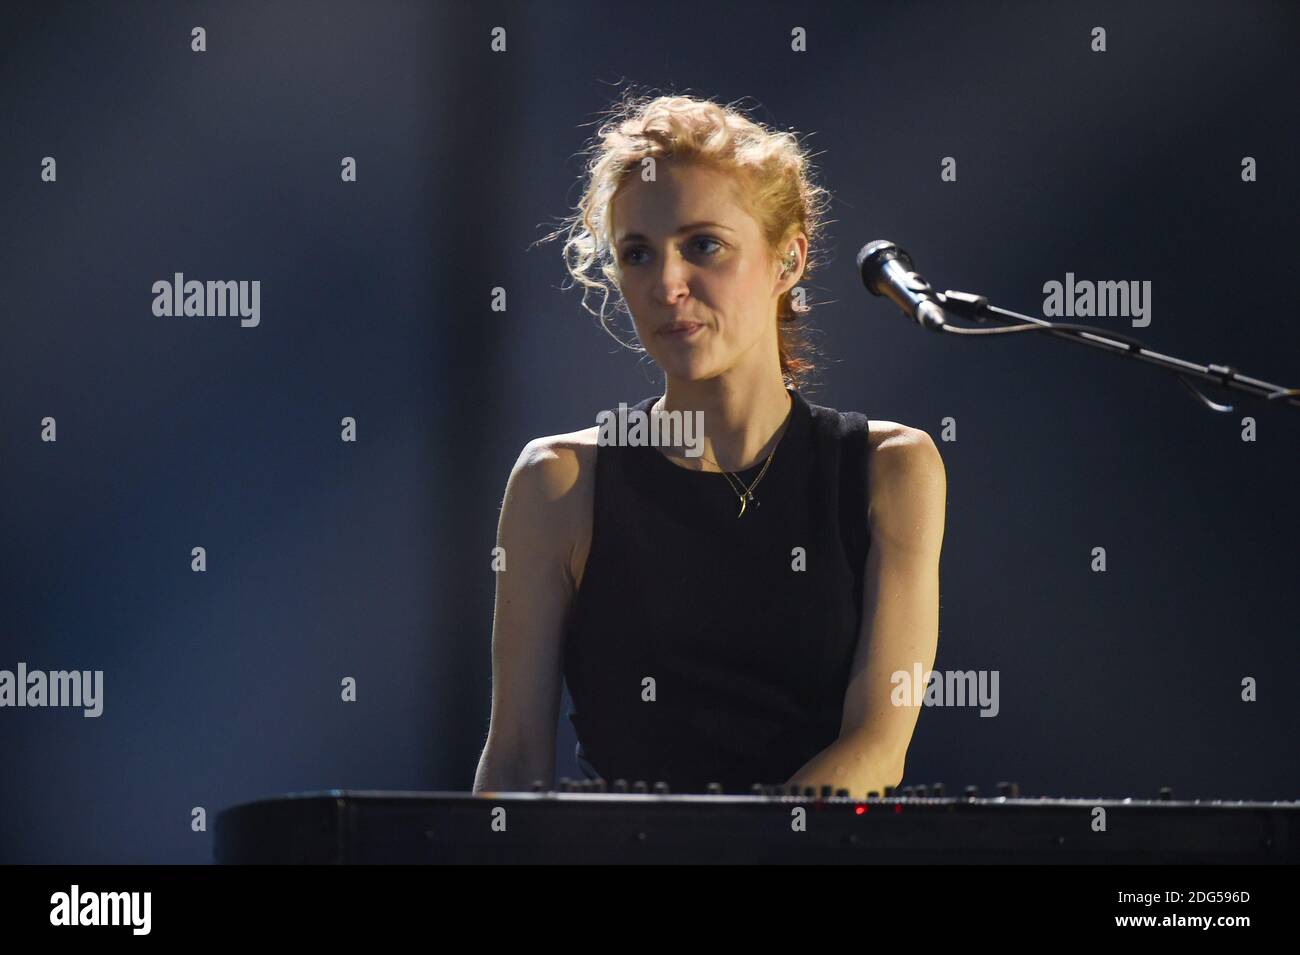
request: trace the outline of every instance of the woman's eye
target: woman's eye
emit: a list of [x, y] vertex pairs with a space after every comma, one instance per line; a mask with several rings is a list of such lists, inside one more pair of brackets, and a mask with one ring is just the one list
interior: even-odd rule
[[[700, 253], [706, 258], [716, 256], [724, 244], [712, 237], [702, 236], [692, 240], [690, 248]], [[634, 257], [645, 252], [645, 247], [637, 246], [624, 250], [622, 259], [623, 263], [629, 265], [637, 265], [641, 262]], [[709, 245], [718, 247], [712, 249]]]

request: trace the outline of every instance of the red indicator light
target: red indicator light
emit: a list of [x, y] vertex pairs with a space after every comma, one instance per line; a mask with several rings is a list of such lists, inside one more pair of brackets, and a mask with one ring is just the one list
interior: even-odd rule
[[899, 814], [902, 812], [902, 808], [901, 804], [894, 804], [894, 810], [895, 814]]
[[861, 815], [867, 811], [867, 807], [859, 805], [855, 809], [855, 815]]

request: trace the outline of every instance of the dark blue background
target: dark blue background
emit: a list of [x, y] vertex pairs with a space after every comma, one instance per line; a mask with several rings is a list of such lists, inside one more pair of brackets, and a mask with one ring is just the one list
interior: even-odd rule
[[[1001, 715], [933, 708], [921, 714], [904, 782], [1019, 783], [1028, 795], [1150, 797], [1164, 784], [1184, 798], [1296, 798], [1298, 415], [1239, 395], [1234, 415], [1208, 413], [1170, 376], [1043, 336], [974, 340], [927, 335], [859, 286], [852, 258], [868, 239], [896, 239], [937, 287], [980, 291], [1002, 306], [1037, 314], [1045, 280], [1152, 280], [1153, 324], [1094, 320], [1191, 361], [1228, 363], [1267, 380], [1300, 384], [1295, 302], [1300, 8], [1289, 2], [1159, 3], [612, 4], [222, 3], [6, 4], [0, 29], [0, 290], [0, 669], [104, 669], [104, 715], [54, 709], [0, 709], [0, 862], [207, 862], [216, 812], [256, 797], [323, 788], [469, 789], [488, 724], [494, 527], [508, 470], [529, 438], [591, 426], [597, 410], [659, 392], [654, 369], [604, 336], [565, 283], [558, 244], [529, 248], [576, 201], [581, 145], [626, 82], [749, 103], [758, 119], [807, 134], [832, 193], [831, 267], [809, 279], [826, 364], [809, 400], [940, 433], [942, 417], [956, 417], [959, 441], [940, 445], [949, 479], [938, 669], [999, 669]], [[261, 280], [262, 321], [153, 317], [151, 284], [179, 270], [189, 278]], [[575, 775], [572, 732], [561, 717], [558, 774]], [[957, 157], [959, 182], [939, 181], [941, 157]], [[1259, 441], [1239, 440], [1241, 415], [1257, 417]], [[789, 52], [794, 25], [808, 29], [809, 53]], [[341, 157], [357, 157], [359, 182], [340, 182]], [[1242, 677], [1258, 679], [1259, 702], [1239, 702]], [[1089, 571], [1092, 547], [1107, 547], [1109, 572]], [[44, 415], [58, 419], [58, 443], [38, 440]], [[508, 53], [489, 51], [492, 27], [508, 29]], [[358, 679], [358, 702], [339, 702], [342, 677]], [[207, 808], [209, 833], [190, 832], [193, 806]], [[192, 26], [207, 27], [208, 52], [190, 52]], [[357, 418], [359, 441], [339, 441], [342, 416]], [[1240, 182], [1244, 155], [1257, 157], [1259, 182]], [[190, 572], [193, 546], [208, 549], [208, 573]], [[1108, 29], [1108, 53], [1089, 51], [1095, 25]], [[45, 155], [58, 159], [58, 183], [39, 181]], [[508, 312], [489, 310], [494, 286], [508, 289]]]

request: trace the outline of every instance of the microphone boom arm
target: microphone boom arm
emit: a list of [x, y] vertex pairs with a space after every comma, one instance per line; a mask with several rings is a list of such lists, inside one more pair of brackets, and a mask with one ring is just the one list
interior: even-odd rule
[[1241, 374], [1230, 366], [1197, 364], [1147, 349], [1137, 339], [1089, 326], [1071, 323], [1056, 323], [989, 305], [987, 297], [965, 292], [949, 290], [935, 295], [944, 312], [979, 322], [986, 322], [994, 318], [1011, 320], [1011, 324], [1002, 324], [987, 328], [967, 328], [946, 323], [932, 329], [941, 333], [974, 335], [1043, 331], [1163, 368], [1171, 372], [1207, 407], [1217, 412], [1226, 413], [1233, 411], [1233, 406], [1214, 402], [1196, 389], [1187, 378], [1191, 376], [1225, 388], [1241, 391], [1271, 401], [1282, 399], [1291, 406], [1300, 407], [1300, 389], [1285, 387]]

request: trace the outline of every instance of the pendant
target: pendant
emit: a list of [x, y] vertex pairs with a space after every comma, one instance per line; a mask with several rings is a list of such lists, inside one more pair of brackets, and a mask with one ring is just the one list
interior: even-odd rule
[[759, 503], [748, 490], [745, 495], [741, 497], [741, 506], [738, 515], [738, 519], [743, 516], [748, 502], [753, 501], [753, 502], [757, 508]]

